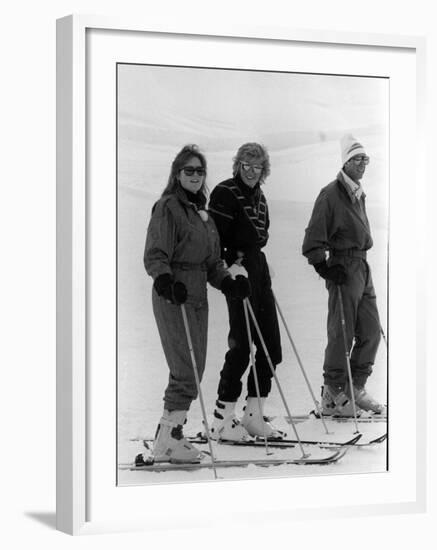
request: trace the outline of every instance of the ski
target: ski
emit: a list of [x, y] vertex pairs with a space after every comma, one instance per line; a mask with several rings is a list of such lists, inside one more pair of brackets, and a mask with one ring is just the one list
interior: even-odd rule
[[[346, 447], [356, 445], [363, 434], [357, 434], [352, 437], [347, 436], [342, 440], [339, 438], [333, 441], [327, 440], [322, 437], [309, 440], [305, 439], [301, 439], [301, 443], [305, 445], [313, 445], [325, 447]], [[238, 447], [265, 447], [264, 437], [257, 437], [250, 440], [244, 441], [235, 441], [222, 439], [216, 440], [212, 442], [222, 445], [226, 445]], [[275, 448], [295, 448], [299, 443], [297, 439], [267, 439], [268, 447]], [[195, 436], [188, 436], [186, 437], [189, 442], [195, 444], [207, 444], [209, 440], [200, 432]], [[145, 447], [150, 449], [153, 443], [153, 439], [138, 439], [131, 439], [131, 441], [141, 441]]]
[[382, 435], [369, 441], [366, 443], [358, 443], [357, 446], [368, 446], [382, 443], [382, 442], [386, 441], [388, 434], [386, 433]]
[[[348, 449], [343, 448], [327, 455], [316, 457], [309, 456], [291, 459], [256, 458], [248, 459], [224, 459], [214, 460], [215, 468], [246, 467], [253, 465], [259, 467], [267, 467], [285, 465], [319, 465], [335, 463], [345, 456]], [[195, 463], [154, 463], [153, 460], [141, 460], [138, 455], [134, 464], [120, 464], [118, 468], [136, 471], [163, 472], [173, 470], [195, 470], [213, 467], [212, 462], [208, 461]]]
[[[383, 443], [387, 438], [387, 432], [381, 435], [365, 442], [361, 442], [360, 440], [364, 434], [359, 433], [347, 441], [325, 441], [321, 438], [318, 440], [301, 440], [301, 443], [305, 445], [316, 445], [323, 448], [336, 447], [364, 447]], [[263, 438], [256, 438], [256, 439], [243, 442], [224, 440], [218, 440], [217, 443], [225, 445], [251, 447], [264, 447], [265, 443]], [[298, 444], [298, 440], [268, 440], [267, 442], [269, 447], [274, 448], [293, 448]], [[193, 444], [207, 444], [207, 439], [199, 434], [198, 436], [186, 438]]]
[[[381, 443], [387, 439], [387, 432], [380, 435], [371, 434], [364, 438], [362, 433], [354, 433], [351, 438], [351, 433], [343, 434], [332, 434], [332, 439], [329, 439], [326, 434], [321, 434], [310, 439], [308, 437], [299, 439], [303, 445], [312, 445], [327, 448], [349, 447], [353, 446], [360, 447], [364, 447]], [[265, 443], [263, 437], [258, 437], [247, 441], [215, 440], [212, 442], [222, 445], [226, 445], [238, 447], [264, 447]], [[273, 448], [292, 448], [299, 444], [297, 439], [275, 439], [267, 440], [268, 447]], [[200, 432], [195, 436], [187, 436], [187, 440], [196, 445], [208, 444], [208, 439]], [[134, 438], [130, 441], [141, 441], [147, 449], [153, 448], [153, 438]]]
[[[363, 414], [356, 419], [358, 423], [387, 423], [387, 416], [375, 413], [364, 412]], [[322, 417], [326, 420], [331, 420], [335, 422], [342, 423], [346, 423], [355, 422], [354, 417], [343, 417], [327, 415]], [[312, 417], [320, 420], [320, 415], [316, 411], [312, 410], [306, 418], [306, 421]], [[286, 422], [291, 424], [291, 422], [289, 417], [285, 417]], [[305, 419], [301, 416], [300, 416], [297, 421], [301, 421]], [[296, 421], [293, 415], [292, 420]]]
[[343, 441], [346, 445], [351, 444], [351, 438], [360, 435], [361, 437], [353, 444], [358, 447], [373, 445], [384, 442], [387, 438], [387, 428], [386, 423], [374, 422], [373, 421], [361, 423], [358, 421], [356, 427], [353, 419], [338, 419], [331, 417], [324, 417], [323, 421], [313, 415], [296, 426], [300, 439], [306, 441], [313, 441], [320, 445], [325, 445], [325, 441], [331, 443], [339, 442]]
[[[282, 418], [288, 424], [294, 423], [297, 424], [313, 419], [320, 419], [320, 415], [314, 410], [307, 414], [296, 415], [288, 416], [266, 416], [267, 420], [271, 422]], [[387, 416], [374, 413], [363, 412], [362, 415], [357, 417], [357, 423], [387, 423]], [[323, 418], [326, 421], [332, 421], [340, 423], [347, 423], [355, 421], [354, 417], [343, 417], [328, 415], [324, 415]]]
[[[327, 447], [331, 446], [336, 447], [351, 446], [356, 444], [362, 436], [362, 434], [358, 434], [348, 440], [336, 441], [327, 441], [322, 438], [310, 440], [301, 439], [301, 443], [305, 445], [315, 445]], [[265, 442], [263, 437], [257, 437], [247, 441], [234, 441], [221, 439], [217, 441], [218, 444], [249, 447], [265, 447]], [[296, 446], [299, 442], [295, 439], [268, 439], [267, 442], [268, 446], [274, 448], [291, 448]], [[204, 444], [208, 443], [208, 439], [199, 432], [196, 436], [187, 438], [192, 444]]]

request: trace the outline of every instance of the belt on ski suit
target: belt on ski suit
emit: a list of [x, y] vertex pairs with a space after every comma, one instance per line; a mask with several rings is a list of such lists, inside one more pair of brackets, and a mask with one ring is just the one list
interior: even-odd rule
[[200, 263], [186, 262], [171, 262], [171, 267], [185, 271], [206, 271], [208, 270], [207, 265], [205, 262]]
[[340, 250], [334, 249], [329, 251], [331, 256], [344, 257], [349, 257], [362, 259], [366, 260], [367, 254], [368, 253], [364, 250], [354, 249], [350, 249]]

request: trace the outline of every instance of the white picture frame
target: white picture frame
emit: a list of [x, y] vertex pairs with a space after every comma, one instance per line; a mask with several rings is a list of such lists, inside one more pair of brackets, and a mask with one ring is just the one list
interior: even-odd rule
[[[283, 28], [241, 27], [217, 28], [213, 25], [199, 29], [195, 23], [190, 27], [179, 28], [177, 24], [159, 25], [133, 21], [100, 17], [74, 15], [58, 20], [57, 27], [57, 529], [72, 534], [131, 529], [146, 529], [170, 523], [168, 513], [177, 526], [190, 521], [196, 526], [208, 524], [208, 516], [201, 513], [194, 519], [187, 514], [174, 518], [172, 512], [167, 510], [165, 518], [160, 515], [159, 507], [123, 518], [117, 514], [117, 506], [91, 515], [90, 510], [96, 501], [111, 500], [103, 491], [100, 499], [96, 494], [100, 489], [94, 486], [95, 468], [89, 452], [90, 444], [89, 414], [96, 399], [106, 404], [113, 397], [111, 385], [98, 391], [91, 383], [91, 360], [94, 334], [90, 334], [88, 324], [90, 312], [89, 279], [90, 253], [89, 241], [90, 191], [88, 183], [93, 164], [87, 146], [88, 89], [87, 83], [90, 67], [87, 62], [88, 39], [90, 31], [104, 31], [115, 44], [116, 35], [154, 36], [169, 42], [166, 52], [166, 60], [175, 54], [172, 37], [201, 40], [224, 39], [231, 48], [233, 41], [244, 42], [250, 49], [251, 44], [312, 44], [321, 48], [359, 48], [363, 51], [396, 52], [400, 60], [403, 55], [414, 58], [416, 102], [409, 97], [405, 110], [414, 125], [415, 135], [408, 140], [415, 143], [416, 149], [409, 149], [409, 155], [416, 160], [408, 165], [413, 172], [415, 198], [420, 198], [415, 210], [415, 229], [408, 242], [413, 242], [423, 223], [418, 213], [425, 195], [423, 168], [424, 135], [425, 41], [421, 37], [325, 32]], [[425, 427], [418, 419], [425, 418], [426, 400], [424, 289], [417, 284], [409, 305], [411, 313], [405, 324], [416, 337], [405, 356], [414, 359], [416, 373], [414, 398], [416, 407], [410, 430], [414, 437], [414, 457], [406, 464], [399, 464], [393, 473], [393, 484], [388, 484], [385, 500], [346, 501], [343, 506], [335, 502], [328, 509], [321, 501], [316, 508], [304, 498], [306, 479], [289, 481], [290, 488], [301, 497], [299, 504], [276, 497], [274, 509], [250, 494], [255, 491], [252, 481], [190, 485], [190, 492], [214, 509], [213, 499], [219, 506], [224, 493], [244, 490], [248, 501], [253, 503], [247, 512], [264, 511], [265, 518], [276, 509], [296, 518], [319, 517], [335, 514], [361, 515], [368, 514], [424, 511], [426, 502]], [[120, 488], [116, 498], [124, 508], [135, 498], [126, 497], [128, 489], [140, 497], [148, 491], [156, 499], [178, 499], [182, 487], [153, 487]], [[403, 237], [401, 216], [405, 198], [399, 197], [400, 202], [391, 206], [391, 233], [393, 248], [390, 259], [391, 270], [400, 266], [401, 253], [397, 249], [397, 236]], [[264, 489], [282, 491], [289, 480], [262, 481]], [[396, 321], [399, 314], [396, 301], [398, 294], [392, 291], [390, 313]], [[397, 494], [394, 488], [399, 482], [402, 468], [406, 473], [404, 477], [405, 495]], [[423, 270], [423, 250], [419, 249], [415, 265]], [[402, 146], [394, 144], [391, 152], [395, 157], [402, 152]], [[400, 435], [394, 418], [393, 446]], [[415, 268], [410, 272], [403, 270], [401, 277], [416, 277]], [[393, 335], [402, 340], [404, 332], [395, 326]], [[119, 50], [124, 62], [128, 61], [126, 52]], [[394, 411], [400, 410], [396, 398], [393, 402]], [[394, 392], [395, 398], [404, 388], [400, 386]], [[391, 347], [390, 351], [397, 360], [396, 350]], [[329, 480], [324, 479], [318, 483], [329, 484]], [[112, 483], [109, 478], [102, 483]]]

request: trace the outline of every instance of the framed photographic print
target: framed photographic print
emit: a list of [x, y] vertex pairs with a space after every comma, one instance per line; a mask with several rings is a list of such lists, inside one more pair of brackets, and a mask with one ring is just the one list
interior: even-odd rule
[[[418, 244], [422, 222], [418, 214], [425, 195], [422, 156], [424, 44], [421, 38], [311, 32], [283, 29], [161, 27], [101, 18], [71, 16], [58, 21], [58, 169], [57, 510], [58, 528], [71, 534], [167, 525], [169, 513], [175, 524], [208, 525], [212, 519], [237, 514], [238, 495], [244, 489], [247, 517], [276, 510], [298, 517], [347, 513], [362, 514], [420, 510], [424, 508], [426, 479], [422, 461], [426, 435], [417, 420], [425, 404], [424, 305], [414, 266], [404, 264], [405, 251]], [[204, 503], [193, 520], [188, 501]], [[274, 506], [258, 496], [275, 493]], [[165, 503], [181, 503], [176, 515]], [[403, 414], [406, 394], [409, 400], [409, 415]]]

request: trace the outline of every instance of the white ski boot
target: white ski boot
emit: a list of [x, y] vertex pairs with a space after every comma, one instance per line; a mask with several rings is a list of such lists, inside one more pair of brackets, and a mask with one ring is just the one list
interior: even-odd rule
[[164, 410], [164, 414], [160, 420], [155, 437], [152, 454], [154, 462], [189, 463], [196, 463], [201, 461], [202, 453], [189, 442], [183, 435], [183, 425], [186, 419], [187, 411], [170, 411]]
[[365, 387], [353, 387], [356, 406], [366, 411], [370, 411], [374, 413], [382, 416], [386, 415], [387, 411], [385, 406], [381, 404], [368, 393]]
[[251, 436], [266, 437], [271, 440], [284, 439], [287, 434], [279, 430], [274, 427], [263, 413], [266, 398], [260, 398], [261, 410], [260, 412], [258, 398], [254, 397], [248, 397], [242, 420], [243, 425]]
[[[352, 400], [347, 395], [343, 389], [339, 387], [330, 386], [325, 384], [322, 389], [322, 413], [324, 416], [347, 417], [354, 417], [354, 413]], [[357, 416], [360, 416], [361, 412], [359, 405], [355, 402]]]
[[227, 441], [249, 441], [251, 438], [247, 431], [236, 416], [235, 413], [236, 402], [226, 402], [218, 400], [217, 399], [214, 414], [214, 419], [210, 428], [211, 439]]

